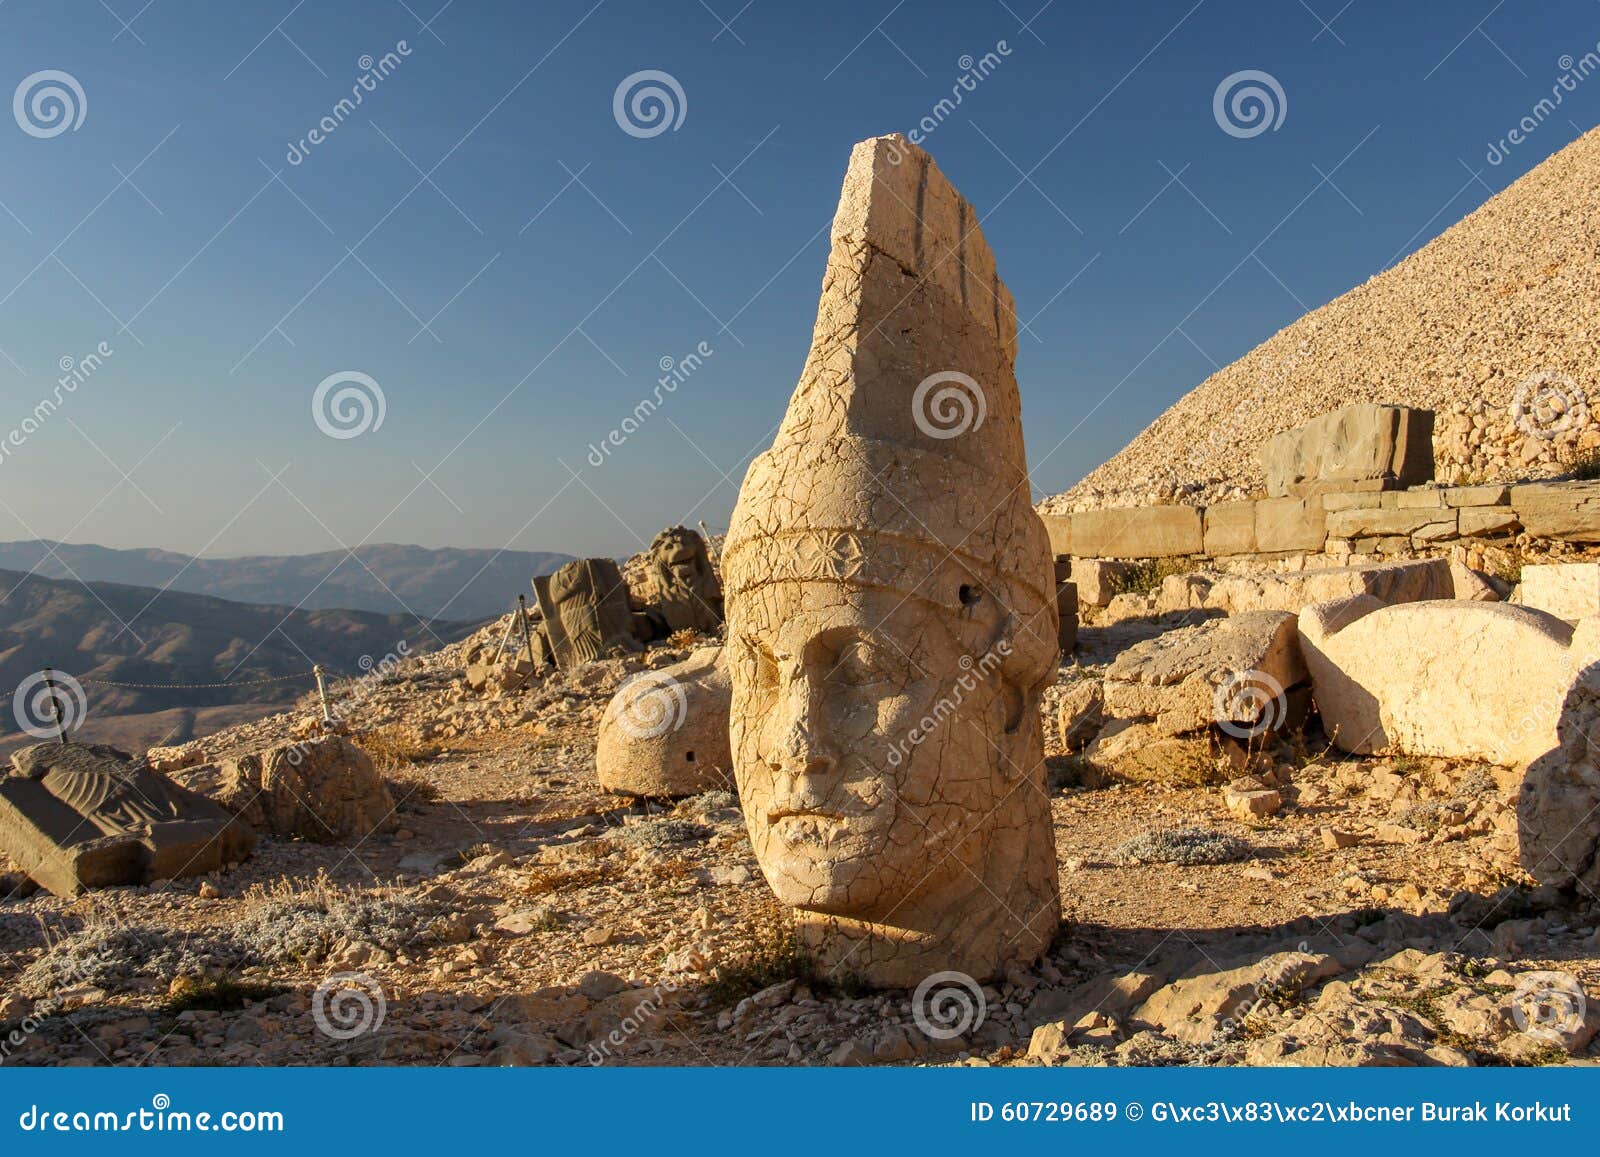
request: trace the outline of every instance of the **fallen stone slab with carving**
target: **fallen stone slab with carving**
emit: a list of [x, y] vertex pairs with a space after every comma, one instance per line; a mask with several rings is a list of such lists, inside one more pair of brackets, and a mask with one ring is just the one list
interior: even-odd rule
[[722, 556], [733, 694], [730, 729], [741, 800], [758, 863], [779, 899], [796, 910], [799, 941], [822, 963], [883, 987], [912, 987], [942, 971], [981, 982], [1037, 960], [1059, 928], [1056, 859], [1045, 777], [1040, 701], [1059, 659], [1054, 567], [1046, 529], [1030, 502], [1015, 373], [1017, 318], [973, 209], [923, 151], [898, 135], [858, 143], [846, 171], [810, 353], [774, 444], [753, 462], [743, 483]]
[[721, 646], [699, 649], [683, 661], [636, 675], [621, 686], [609, 704], [599, 726], [596, 755], [599, 784], [608, 791], [637, 797], [676, 798], [734, 787], [729, 725], [732, 693]]
[[0, 849], [38, 884], [59, 896], [72, 896], [87, 888], [148, 883], [154, 880], [204, 874], [244, 860], [254, 849], [256, 837], [250, 826], [207, 798], [186, 789], [113, 747], [49, 742], [25, 748], [12, 755], [13, 773], [0, 779]]
[[1579, 672], [1600, 657], [1600, 619], [1586, 620], [1576, 627], [1541, 611], [1500, 603], [1461, 601], [1412, 603], [1390, 606], [1366, 595], [1307, 607], [1299, 616], [1301, 643], [1324, 728], [1337, 748], [1356, 754], [1397, 753], [1481, 760], [1509, 767], [1524, 766], [1554, 747], [1562, 703]]

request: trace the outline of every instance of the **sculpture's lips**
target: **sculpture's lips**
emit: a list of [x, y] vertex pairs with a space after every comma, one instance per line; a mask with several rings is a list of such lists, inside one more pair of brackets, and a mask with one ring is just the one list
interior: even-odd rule
[[769, 824], [775, 824], [781, 820], [793, 818], [800, 818], [836, 822], [842, 822], [844, 817], [837, 813], [806, 809], [775, 809], [767, 811], [766, 818]]
[[809, 846], [827, 848], [846, 835], [848, 830], [844, 817], [834, 813], [784, 809], [774, 809], [766, 813], [767, 824], [781, 840], [792, 847]]

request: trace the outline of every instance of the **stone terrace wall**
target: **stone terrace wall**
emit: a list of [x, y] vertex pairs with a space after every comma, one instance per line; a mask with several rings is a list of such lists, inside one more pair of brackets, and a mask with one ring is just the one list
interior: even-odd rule
[[1433, 548], [1464, 540], [1505, 538], [1518, 535], [1576, 543], [1600, 543], [1600, 481], [1428, 487], [1386, 492], [1337, 492], [1303, 498], [1274, 498], [1230, 502], [1204, 507], [1162, 505], [1043, 515], [1057, 557], [1136, 559], [1188, 557], [1215, 559], [1312, 553], [1349, 554], [1397, 554]]

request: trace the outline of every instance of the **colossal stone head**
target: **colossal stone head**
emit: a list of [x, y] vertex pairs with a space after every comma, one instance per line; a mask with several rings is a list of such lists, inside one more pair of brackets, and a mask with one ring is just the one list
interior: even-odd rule
[[1059, 903], [1038, 706], [1058, 656], [1052, 559], [1043, 525], [1030, 504], [1014, 371], [1016, 316], [972, 211], [922, 150], [895, 136], [857, 144], [846, 174], [811, 352], [773, 447], [753, 462], [741, 490], [723, 556], [734, 766], [749, 830], [763, 873], [779, 898], [797, 910], [801, 939], [829, 968], [886, 986], [912, 986], [936, 971], [959, 970], [981, 980], [1037, 958], [1059, 926]]
[[720, 629], [723, 617], [723, 594], [703, 536], [681, 525], [661, 531], [651, 543], [640, 599], [659, 613], [671, 630], [691, 629], [711, 634]]

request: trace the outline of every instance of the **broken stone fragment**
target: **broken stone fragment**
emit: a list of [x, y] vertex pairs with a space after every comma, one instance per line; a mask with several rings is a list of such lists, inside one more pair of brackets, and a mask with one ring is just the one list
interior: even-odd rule
[[92, 887], [148, 883], [152, 880], [206, 874], [245, 859], [255, 847], [256, 837], [249, 824], [233, 816], [212, 801], [182, 787], [123, 752], [109, 746], [51, 742], [24, 748], [12, 755], [13, 773], [0, 779], [0, 851], [40, 885], [64, 897]]

